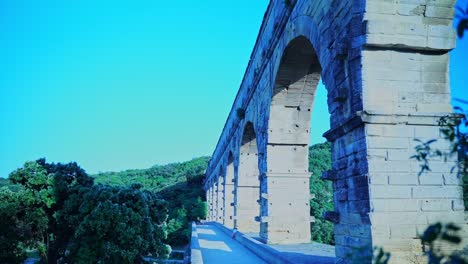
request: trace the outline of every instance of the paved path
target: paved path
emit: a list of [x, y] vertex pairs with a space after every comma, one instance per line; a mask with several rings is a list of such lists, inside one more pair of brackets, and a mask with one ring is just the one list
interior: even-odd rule
[[199, 242], [202, 253], [204, 264], [216, 264], [220, 263], [225, 264], [261, 264], [266, 263], [256, 255], [214, 226], [210, 225], [198, 225], [197, 228]]

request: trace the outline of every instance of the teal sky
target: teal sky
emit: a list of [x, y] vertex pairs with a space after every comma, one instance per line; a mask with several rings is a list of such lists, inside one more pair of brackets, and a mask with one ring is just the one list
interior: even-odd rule
[[[158, 164], [188, 160], [194, 157], [212, 154], [241, 81], [258, 33], [269, 0], [205, 1], [161, 1], [147, 0], [121, 1], [99, 0], [63, 1], [1, 0], [0, 5], [0, 137], [0, 177], [7, 177], [9, 172], [22, 165], [25, 161], [45, 157], [50, 161], [60, 162], [76, 161], [89, 172], [143, 168]], [[328, 128], [325, 88], [319, 88], [313, 118], [313, 143], [325, 141], [321, 136]], [[458, 74], [463, 81], [466, 63], [459, 58], [468, 58], [468, 45], [465, 40], [456, 51], [458, 60], [452, 59], [452, 74]], [[466, 98], [466, 90], [458, 88], [465, 84], [452, 75], [453, 96]]]

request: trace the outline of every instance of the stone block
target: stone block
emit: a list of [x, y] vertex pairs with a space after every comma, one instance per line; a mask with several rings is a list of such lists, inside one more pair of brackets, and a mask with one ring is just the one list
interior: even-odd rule
[[418, 175], [419, 181], [419, 183], [422, 185], [436, 185], [440, 186], [443, 185], [443, 175], [436, 173], [425, 173], [419, 176]]
[[388, 178], [387, 173], [373, 173], [373, 174], [369, 176], [370, 182], [370, 184], [375, 185], [384, 185], [388, 184]]
[[409, 141], [407, 137], [402, 138], [384, 137], [368, 137], [367, 140], [367, 144], [369, 148], [378, 149], [408, 149], [409, 145]]
[[418, 178], [416, 174], [412, 173], [389, 173], [389, 184], [394, 185], [417, 185], [418, 183]]
[[413, 198], [439, 198], [443, 199], [456, 198], [462, 197], [462, 191], [461, 186], [419, 186], [417, 187], [412, 187]]
[[426, 212], [428, 221], [429, 224], [440, 222], [447, 223], [456, 223], [454, 224], [462, 225], [466, 224], [464, 221], [464, 213], [459, 211], [454, 212], [453, 211], [449, 212], [445, 212], [442, 214], [438, 212]]
[[418, 238], [418, 235], [417, 230], [415, 225], [391, 225], [390, 228], [390, 238], [393, 239], [397, 239], [414, 238]]
[[455, 211], [463, 211], [465, 209], [463, 200], [459, 199], [455, 200], [453, 200], [452, 203], [452, 210]]
[[374, 212], [369, 215], [371, 224], [377, 224], [385, 223], [389, 221], [393, 224], [397, 225], [404, 224], [427, 224], [427, 216], [418, 212]]
[[420, 210], [420, 204], [419, 200], [411, 199], [375, 199], [370, 202], [371, 206], [371, 211], [376, 212], [415, 212]]
[[452, 18], [454, 13], [454, 9], [450, 7], [429, 6], [428, 6], [426, 8], [425, 15], [426, 17], [443, 18]]
[[441, 176], [443, 176], [444, 184], [447, 185], [457, 185], [457, 186], [462, 184], [462, 177], [456, 173], [446, 173]]
[[452, 207], [452, 200], [438, 199], [425, 199], [421, 201], [421, 210], [424, 211], [450, 211]]

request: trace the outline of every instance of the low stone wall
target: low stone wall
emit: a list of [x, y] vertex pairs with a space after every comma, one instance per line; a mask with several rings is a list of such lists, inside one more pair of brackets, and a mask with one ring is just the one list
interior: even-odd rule
[[192, 224], [192, 232], [190, 246], [190, 263], [195, 264], [203, 264], [202, 252], [201, 251], [198, 238], [197, 226], [196, 225], [194, 221]]
[[[235, 237], [236, 241], [237, 241], [247, 248], [252, 252], [264, 260], [268, 263], [275, 264], [293, 264], [283, 257], [280, 252], [256, 240], [249, 237], [241, 232], [237, 232]], [[233, 230], [222, 225], [218, 223], [213, 222], [212, 224], [225, 233], [231, 237]]]

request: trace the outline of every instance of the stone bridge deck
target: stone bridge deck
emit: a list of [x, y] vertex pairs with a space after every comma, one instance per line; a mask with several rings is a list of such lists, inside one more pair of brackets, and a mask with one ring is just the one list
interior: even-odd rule
[[231, 230], [217, 223], [207, 223], [198, 225], [192, 231], [198, 235], [192, 237], [192, 245], [192, 250], [196, 247], [201, 254], [199, 258], [192, 258], [192, 263], [197, 264], [207, 264], [218, 263], [229, 264], [272, 263], [292, 263], [296, 264], [307, 263], [335, 263], [335, 258], [334, 247], [317, 243], [285, 245], [266, 245], [258, 241], [250, 234], [237, 233], [235, 240], [231, 236]]
[[212, 225], [199, 225], [197, 228], [200, 247], [202, 254], [203, 263], [208, 264], [212, 263], [235, 264], [247, 264], [266, 263], [262, 259], [223, 232], [219, 229]]

